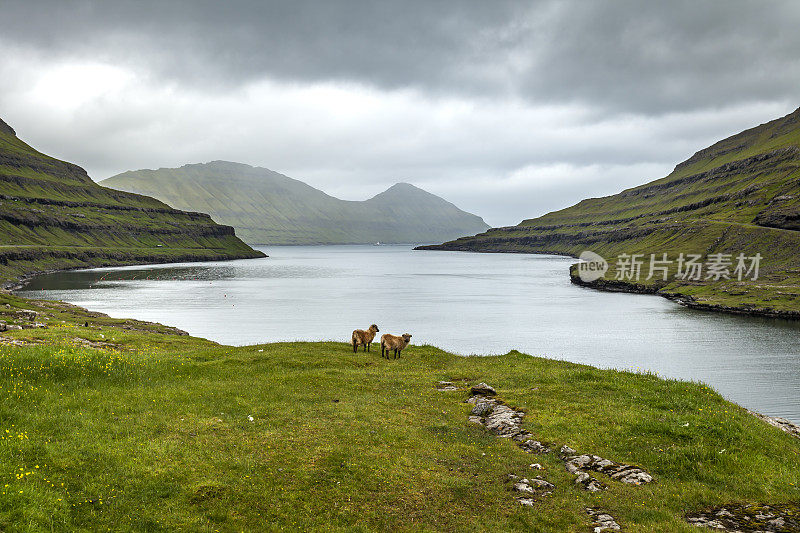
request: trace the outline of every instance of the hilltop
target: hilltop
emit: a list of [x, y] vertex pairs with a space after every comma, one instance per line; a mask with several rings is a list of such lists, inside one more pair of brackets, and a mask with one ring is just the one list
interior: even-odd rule
[[489, 227], [480, 217], [463, 211], [441, 198], [407, 183], [400, 183], [365, 201], [340, 200], [303, 182], [264, 168], [223, 161], [214, 161], [209, 163], [185, 165], [179, 168], [129, 171], [101, 181], [102, 185], [136, 193], [151, 195], [176, 208], [207, 212], [217, 221], [235, 227], [238, 235], [250, 244], [335, 244], [392, 243], [425, 243], [438, 242], [485, 230]]
[[[424, 248], [489, 252], [553, 253], [577, 256], [584, 250], [595, 251], [608, 261], [609, 269], [603, 278], [588, 284], [595, 287], [616, 290], [659, 293], [694, 307], [776, 316], [800, 317], [800, 152], [800, 112], [799, 108], [791, 114], [732, 136], [698, 152], [680, 164], [666, 177], [609, 197], [586, 199], [571, 207], [521, 222], [518, 226], [492, 229], [484, 233]], [[723, 259], [732, 261], [728, 267], [730, 279], [705, 279], [707, 269], [700, 280], [676, 278], [680, 253], [701, 255], [705, 265], [712, 254], [723, 254]], [[749, 258], [762, 255], [759, 276], [754, 281], [752, 274], [739, 281], [735, 271], [739, 254]], [[616, 268], [620, 254], [643, 254], [642, 275], [637, 281], [627, 267]], [[669, 274], [665, 282], [659, 272], [649, 281], [650, 253], [660, 259], [667, 252]], [[573, 266], [573, 281], [585, 283], [577, 277]], [[754, 262], [748, 259], [747, 268]]]
[[139, 263], [229, 259], [264, 256], [237, 238], [233, 228], [217, 224], [206, 214], [176, 210], [153, 198], [114, 190], [95, 184], [81, 167], [40, 153], [18, 138], [14, 129], [0, 119], [0, 285], [10, 284], [19, 278], [46, 270]]

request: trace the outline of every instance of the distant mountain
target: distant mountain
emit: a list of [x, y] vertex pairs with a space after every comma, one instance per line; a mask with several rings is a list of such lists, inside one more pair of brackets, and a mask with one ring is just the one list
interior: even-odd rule
[[250, 244], [334, 244], [357, 243], [423, 243], [438, 242], [485, 230], [489, 227], [480, 217], [463, 211], [445, 200], [407, 183], [399, 183], [366, 201], [344, 201], [331, 196], [302, 182], [267, 169], [231, 162], [215, 161], [203, 164], [190, 164], [177, 168], [129, 171], [101, 181], [102, 185], [126, 191], [153, 196], [176, 208], [209, 213], [218, 222], [234, 226], [238, 235]]
[[[694, 307], [800, 318], [800, 145], [800, 113], [799, 109], [788, 115], [734, 135], [696, 153], [666, 177], [607, 197], [586, 199], [571, 207], [522, 222], [516, 226], [493, 229], [481, 234], [426, 248], [494, 252], [530, 252], [578, 255], [585, 249], [599, 253], [612, 263], [608, 273], [592, 285], [611, 289], [661, 293]], [[647, 281], [650, 253], [662, 258], [665, 252], [671, 260], [671, 274], [677, 273], [677, 259], [682, 254], [730, 254], [734, 264], [730, 266], [731, 279], [677, 280], [671, 277], [667, 284], [657, 276]], [[621, 254], [644, 254], [643, 275], [639, 281], [618, 280], [613, 260]], [[738, 280], [734, 273], [737, 254], [763, 255], [758, 281]]]
[[0, 286], [12, 284], [18, 278], [45, 270], [140, 263], [227, 259], [264, 256], [236, 238], [233, 228], [216, 224], [207, 214], [176, 210], [153, 198], [109, 189], [96, 184], [81, 167], [50, 157], [35, 150], [18, 138], [12, 128], [0, 119]]

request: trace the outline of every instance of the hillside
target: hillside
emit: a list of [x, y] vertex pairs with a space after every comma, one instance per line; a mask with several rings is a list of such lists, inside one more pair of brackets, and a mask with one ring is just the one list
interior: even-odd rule
[[[765, 315], [800, 317], [800, 134], [800, 113], [800, 109], [784, 117], [734, 135], [698, 152], [680, 164], [666, 177], [609, 197], [587, 199], [571, 207], [523, 222], [516, 226], [493, 229], [481, 234], [425, 248], [490, 252], [520, 252], [565, 254], [577, 257], [584, 250], [592, 250], [607, 259], [610, 267], [605, 276], [591, 285], [605, 289], [657, 292], [691, 306]], [[689, 279], [676, 279], [680, 253], [701, 255], [706, 265], [711, 254], [731, 254], [730, 279]], [[761, 253], [760, 273], [756, 280], [734, 276], [739, 253], [748, 258]], [[628, 279], [629, 269], [615, 268], [620, 254], [643, 254], [642, 277]], [[662, 258], [665, 252], [670, 262], [668, 278], [665, 282], [659, 272], [649, 281], [650, 253]], [[584, 283], [576, 277], [573, 266], [573, 280]]]
[[438, 242], [481, 231], [489, 228], [480, 217], [464, 212], [449, 202], [409, 184], [398, 183], [384, 192], [364, 201], [346, 201], [335, 198], [302, 182], [264, 168], [223, 161], [216, 161], [204, 164], [191, 164], [176, 168], [130, 171], [101, 181], [103, 185], [126, 191], [153, 196], [176, 208], [207, 212], [218, 222], [235, 227], [238, 235], [250, 244], [318, 244], [383, 243], [425, 243]]
[[12, 128], [0, 119], [0, 285], [6, 285], [21, 277], [45, 270], [122, 264], [259, 257], [264, 255], [252, 249], [235, 236], [233, 228], [216, 224], [207, 214], [176, 210], [153, 198], [109, 189], [94, 183], [82, 168], [40, 153], [19, 139]]
[[[399, 359], [382, 359], [378, 350], [355, 354], [345, 342], [269, 344], [237, 347], [217, 345], [156, 324], [112, 318], [60, 302], [27, 300], [0, 293], [0, 321], [23, 329], [0, 333], [0, 531], [534, 531], [542, 533], [589, 532], [612, 519], [623, 531], [649, 533], [706, 531], [693, 526], [711, 518], [730, 526], [726, 531], [798, 531], [800, 440], [766, 423], [699, 383], [660, 379], [653, 374], [606, 370], [512, 352], [494, 357], [460, 357], [429, 346], [409, 346]], [[495, 388], [471, 399], [471, 387], [483, 382]]]

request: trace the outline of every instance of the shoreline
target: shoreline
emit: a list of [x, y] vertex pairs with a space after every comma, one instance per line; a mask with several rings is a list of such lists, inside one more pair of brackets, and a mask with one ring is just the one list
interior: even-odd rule
[[110, 264], [99, 264], [91, 266], [79, 266], [44, 270], [29, 272], [10, 280], [5, 281], [0, 286], [0, 290], [12, 292], [22, 290], [24, 286], [36, 277], [61, 272], [66, 272], [104, 268], [155, 265], [163, 265], [183, 263], [196, 263], [226, 261], [235, 261], [251, 259], [263, 259], [269, 257], [269, 255], [260, 251], [261, 255], [255, 255], [251, 257], [242, 257], [211, 259], [201, 259], [195, 260], [189, 259], [183, 260], [155, 261], [149, 260], [126, 262], [119, 264], [114, 263]]

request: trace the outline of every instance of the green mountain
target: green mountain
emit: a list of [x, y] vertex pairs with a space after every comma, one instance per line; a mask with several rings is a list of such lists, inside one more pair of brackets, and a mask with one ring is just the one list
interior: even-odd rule
[[37, 151], [18, 138], [12, 128], [0, 119], [0, 285], [7, 285], [21, 277], [46, 270], [139, 263], [227, 259], [264, 256], [236, 238], [233, 228], [216, 224], [207, 214], [180, 211], [150, 197], [113, 190], [94, 183], [83, 169], [73, 164], [55, 159]]
[[[506, 252], [553, 253], [577, 256], [584, 250], [594, 251], [607, 259], [610, 268], [602, 278], [589, 284], [600, 288], [657, 293], [676, 299], [689, 306], [746, 313], [800, 317], [800, 162], [800, 113], [799, 109], [787, 116], [739, 133], [698, 152], [680, 164], [666, 177], [612, 196], [584, 200], [574, 206], [523, 222], [516, 226], [492, 229], [484, 233], [425, 248], [431, 249]], [[680, 253], [702, 255], [702, 280], [677, 278]], [[759, 277], [745, 276], [740, 281], [735, 273], [739, 254], [744, 254], [746, 268], [752, 267], [751, 257], [761, 254]], [[635, 278], [619, 258], [620, 254], [644, 254], [640, 280]], [[709, 261], [723, 263], [733, 262], [727, 269], [730, 279], [707, 278]], [[666, 282], [658, 269], [649, 281], [650, 266], [668, 266]], [[665, 252], [670, 263], [651, 263], [650, 253], [662, 260]], [[572, 280], [582, 283], [573, 265]], [[711, 254], [730, 254], [717, 259]]]
[[464, 212], [449, 202], [409, 184], [400, 183], [365, 201], [346, 201], [335, 198], [302, 182], [267, 169], [231, 162], [216, 161], [204, 164], [192, 164], [170, 169], [128, 171], [102, 181], [103, 185], [127, 191], [153, 196], [177, 208], [207, 212], [218, 222], [234, 226], [239, 236], [248, 243], [269, 244], [321, 244], [438, 242], [485, 230], [489, 227], [480, 217]]

